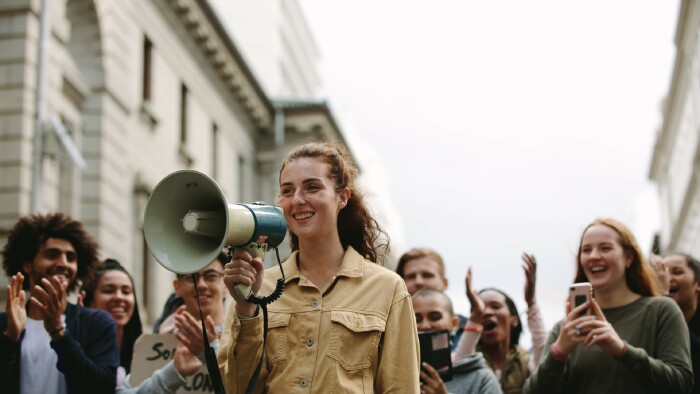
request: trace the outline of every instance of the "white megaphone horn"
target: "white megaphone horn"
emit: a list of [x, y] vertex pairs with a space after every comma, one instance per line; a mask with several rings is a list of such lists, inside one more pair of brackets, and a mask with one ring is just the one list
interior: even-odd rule
[[[281, 209], [261, 203], [247, 204], [227, 204], [224, 194], [214, 180], [200, 172], [192, 170], [181, 170], [173, 173], [161, 180], [154, 190], [146, 206], [144, 218], [144, 230], [146, 242], [152, 254], [159, 264], [169, 271], [181, 274], [190, 274], [200, 271], [215, 260], [224, 247], [229, 246], [249, 249], [256, 256], [263, 258], [268, 248], [276, 248], [284, 239], [287, 231], [286, 222]], [[235, 287], [237, 294], [246, 300], [250, 295], [250, 287], [240, 284]]]

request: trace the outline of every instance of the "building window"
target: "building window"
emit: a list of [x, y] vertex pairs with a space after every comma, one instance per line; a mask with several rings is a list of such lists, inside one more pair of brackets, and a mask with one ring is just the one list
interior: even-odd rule
[[[65, 146], [57, 146], [56, 153], [59, 159], [59, 166], [58, 197], [58, 210], [68, 214], [75, 218], [80, 218], [81, 197], [81, 171], [66, 151]], [[82, 137], [80, 130], [62, 117], [57, 125], [63, 125], [66, 131], [71, 138], [79, 152], [81, 151]]]
[[212, 162], [211, 163], [211, 175], [215, 180], [218, 176], [218, 158], [219, 154], [218, 143], [218, 133], [219, 135], [218, 127], [216, 123], [212, 123], [212, 139], [211, 158]]
[[185, 145], [187, 141], [187, 110], [188, 90], [184, 83], [182, 83], [180, 91], [180, 141], [182, 145]]
[[144, 36], [143, 53], [143, 86], [142, 97], [143, 101], [150, 101], [152, 97], [152, 52], [153, 46], [151, 42], [148, 37]]

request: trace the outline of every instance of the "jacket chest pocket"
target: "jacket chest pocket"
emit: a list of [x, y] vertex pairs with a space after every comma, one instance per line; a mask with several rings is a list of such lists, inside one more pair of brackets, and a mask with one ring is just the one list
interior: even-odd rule
[[269, 362], [274, 363], [286, 359], [288, 351], [288, 328], [291, 316], [291, 314], [283, 313], [278, 313], [270, 312], [268, 319], [268, 332], [266, 342], [266, 353], [269, 358]]
[[370, 368], [373, 359], [376, 355], [381, 335], [384, 331], [386, 326], [386, 319], [373, 315], [347, 311], [331, 311], [331, 329], [328, 356], [337, 361], [345, 370], [353, 370]]

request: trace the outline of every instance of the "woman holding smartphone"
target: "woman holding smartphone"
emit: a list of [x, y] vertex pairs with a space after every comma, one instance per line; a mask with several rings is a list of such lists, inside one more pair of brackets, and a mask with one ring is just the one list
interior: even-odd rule
[[280, 173], [279, 203], [284, 212], [290, 234], [293, 254], [283, 264], [285, 282], [284, 291], [278, 300], [269, 305], [269, 332], [263, 349], [263, 317], [257, 306], [240, 298], [233, 287], [238, 284], [250, 285], [253, 293], [271, 294], [277, 279], [282, 277], [279, 267], [264, 270], [263, 261], [242, 249], [235, 249], [231, 263], [226, 264], [224, 280], [236, 302], [228, 313], [218, 359], [227, 391], [241, 393], [246, 389], [260, 357], [265, 356], [254, 392], [284, 393], [297, 390], [312, 393], [415, 393], [419, 392], [419, 362], [416, 324], [410, 297], [403, 281], [397, 274], [375, 263], [381, 256], [377, 244], [383, 232], [371, 214], [355, 184], [357, 171], [343, 147], [327, 143], [310, 143], [296, 149], [284, 160]]
[[552, 329], [545, 348], [545, 353], [537, 370], [526, 382], [523, 392], [528, 393], [686, 393], [690, 391], [693, 384], [687, 327], [679, 309], [670, 298], [656, 296], [655, 282], [636, 241], [629, 229], [614, 219], [597, 219], [583, 231], [578, 251], [575, 283], [591, 282], [595, 299], [574, 308], [567, 302], [567, 316]]

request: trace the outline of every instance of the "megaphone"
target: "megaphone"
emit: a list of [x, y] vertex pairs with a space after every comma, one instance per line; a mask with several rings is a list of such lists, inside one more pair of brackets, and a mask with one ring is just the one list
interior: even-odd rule
[[[179, 274], [191, 274], [201, 270], [213, 262], [225, 246], [246, 248], [256, 256], [263, 258], [268, 248], [276, 248], [284, 240], [287, 228], [282, 209], [261, 203], [245, 204], [228, 204], [222, 191], [215, 181], [203, 173], [192, 170], [175, 171], [161, 180], [155, 188], [146, 206], [144, 218], [144, 230], [146, 242], [155, 260], [166, 269]], [[249, 299], [251, 287], [240, 284], [235, 287], [235, 291], [244, 299]]]

